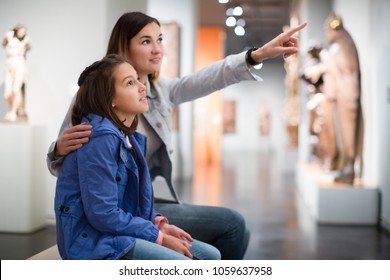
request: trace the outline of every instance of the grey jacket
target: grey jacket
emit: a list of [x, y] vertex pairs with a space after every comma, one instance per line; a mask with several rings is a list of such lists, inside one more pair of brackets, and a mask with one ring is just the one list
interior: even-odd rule
[[[178, 202], [178, 198], [173, 187], [171, 178], [172, 172], [172, 163], [170, 159], [169, 154], [173, 151], [171, 139], [171, 114], [175, 106], [185, 102], [191, 101], [204, 96], [233, 84], [248, 80], [261, 80], [261, 78], [251, 73], [246, 64], [245, 52], [238, 54], [229, 56], [224, 59], [209, 65], [193, 74], [184, 77], [171, 80], [165, 79], [161, 77], [155, 82], [147, 84], [147, 93], [149, 109], [143, 116], [161, 139], [164, 144], [153, 156], [153, 167], [150, 171], [152, 181], [157, 176], [162, 176], [166, 181], [170, 189], [172, 195]], [[52, 142], [47, 155], [47, 164], [50, 172], [56, 177], [58, 173], [58, 170], [62, 164], [63, 158], [56, 158], [54, 152], [56, 142]], [[59, 135], [66, 129], [71, 127], [71, 109], [74, 102], [74, 98], [62, 125], [60, 130]], [[153, 136], [146, 135], [148, 138]]]

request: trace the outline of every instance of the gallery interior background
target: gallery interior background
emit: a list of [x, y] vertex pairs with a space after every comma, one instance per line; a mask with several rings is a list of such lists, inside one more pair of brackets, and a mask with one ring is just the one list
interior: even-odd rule
[[[7, 0], [0, 3], [0, 31], [4, 33], [18, 22], [25, 24], [33, 45], [28, 57], [30, 76], [28, 84], [27, 109], [29, 114], [30, 124], [43, 125], [45, 129], [40, 140], [42, 147], [49, 147], [51, 141], [56, 139], [59, 127], [75, 89], [75, 84], [79, 74], [90, 62], [100, 58], [104, 54], [110, 31], [116, 20], [126, 10], [140, 10], [158, 18], [162, 22], [177, 22], [180, 26], [181, 32], [180, 43], [181, 47], [180, 74], [184, 75], [192, 72], [194, 65], [195, 44], [199, 10], [196, 0], [161, 0], [115, 0], [58, 1], [40, 0], [35, 1], [19, 0]], [[332, 9], [343, 16], [345, 23], [356, 42], [362, 67], [363, 87], [362, 101], [366, 126], [364, 151], [365, 165], [364, 179], [370, 185], [380, 189], [381, 199], [380, 219], [383, 225], [390, 228], [390, 144], [390, 128], [387, 123], [390, 118], [390, 85], [386, 75], [389, 71], [390, 59], [386, 52], [390, 46], [389, 38], [383, 35], [384, 27], [389, 25], [387, 14], [390, 10], [390, 3], [385, 0], [365, 0], [353, 1], [353, 10], [349, 0], [328, 1], [314, 0], [300, 0], [299, 18], [309, 21], [310, 25], [301, 34], [301, 49], [305, 50], [313, 39], [323, 40], [323, 21]], [[250, 140], [246, 146], [247, 150], [260, 149], [272, 150], [280, 154], [281, 161], [287, 156], [283, 148], [285, 137], [283, 123], [275, 121], [269, 140], [251, 134], [244, 124], [248, 114], [255, 113], [257, 109], [254, 104], [267, 102], [271, 106], [272, 119], [279, 120], [278, 109], [282, 107], [284, 94], [283, 81], [273, 80], [273, 71], [284, 71], [282, 65], [269, 62], [262, 75], [265, 81], [260, 88], [251, 83], [245, 83], [227, 88], [224, 92], [224, 98], [236, 100], [238, 105], [237, 119], [238, 133], [224, 137], [222, 147], [232, 149], [241, 149], [242, 139]], [[188, 103], [181, 106], [178, 135], [174, 135], [179, 151], [175, 156], [175, 161], [180, 161], [181, 170], [175, 170], [175, 175], [191, 176], [193, 168], [192, 140], [193, 104]], [[47, 171], [41, 169], [43, 181], [42, 194], [46, 221], [53, 222], [52, 206], [54, 194], [55, 179]], [[38, 162], [45, 166], [45, 155], [26, 151], [32, 164]], [[0, 89], [3, 89], [4, 68], [0, 68]], [[299, 151], [299, 158], [307, 157], [305, 149]], [[0, 65], [4, 65], [4, 53], [0, 57]], [[2, 167], [8, 164], [5, 159], [1, 159]], [[248, 98], [241, 98], [243, 92], [248, 93]], [[12, 141], [5, 142], [1, 142], [11, 146]], [[305, 139], [301, 137], [300, 144], [304, 143]], [[18, 176], [18, 172], [9, 170]], [[8, 188], [2, 183], [1, 188]]]

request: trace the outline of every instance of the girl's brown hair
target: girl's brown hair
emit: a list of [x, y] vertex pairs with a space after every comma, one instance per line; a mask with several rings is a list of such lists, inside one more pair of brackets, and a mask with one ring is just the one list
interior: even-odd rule
[[76, 100], [72, 110], [72, 124], [76, 125], [81, 123], [83, 117], [87, 116], [90, 113], [109, 119], [112, 123], [122, 131], [126, 133], [134, 133], [138, 123], [138, 119], [137, 115], [129, 128], [123, 122], [126, 120], [120, 120], [117, 116], [111, 104], [115, 94], [115, 81], [113, 73], [118, 66], [123, 63], [128, 63], [128, 61], [119, 55], [111, 54], [85, 68], [78, 79], [79, 91], [78, 89]]

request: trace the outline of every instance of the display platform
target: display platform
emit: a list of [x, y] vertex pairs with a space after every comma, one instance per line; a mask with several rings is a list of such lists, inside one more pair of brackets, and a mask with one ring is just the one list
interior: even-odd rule
[[45, 203], [46, 197], [44, 176], [47, 171], [45, 162], [46, 158], [47, 148], [45, 144], [46, 132], [46, 126], [34, 125], [23, 123], [0, 123], [0, 133], [1, 137], [0, 154], [0, 232], [26, 233], [35, 231], [45, 225]]
[[331, 176], [323, 171], [318, 164], [312, 163], [299, 163], [297, 166], [297, 186], [300, 194], [314, 219], [320, 224], [351, 225], [374, 225], [378, 224], [379, 218], [379, 192], [377, 187], [365, 185], [363, 182], [356, 182], [352, 185], [338, 183], [334, 183]]

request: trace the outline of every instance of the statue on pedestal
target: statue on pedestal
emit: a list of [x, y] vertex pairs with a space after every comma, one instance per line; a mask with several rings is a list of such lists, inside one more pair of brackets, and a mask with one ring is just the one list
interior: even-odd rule
[[[349, 184], [353, 184], [356, 172], [361, 173], [362, 166], [363, 126], [362, 110], [360, 102], [361, 90], [361, 84], [360, 69], [357, 48], [350, 34], [344, 27], [342, 19], [338, 16], [332, 15], [326, 20], [325, 29], [325, 34], [330, 46], [321, 52], [321, 64], [317, 73], [312, 72], [306, 75], [312, 77], [321, 73], [323, 78], [323, 121], [320, 136], [325, 144], [324, 149], [324, 159], [326, 168], [335, 171], [334, 181]], [[359, 168], [355, 168], [358, 164]]]
[[26, 34], [27, 30], [25, 26], [18, 24], [11, 30], [6, 33], [1, 44], [5, 47], [6, 52], [5, 71], [5, 88], [4, 97], [8, 105], [9, 109], [4, 118], [4, 122], [27, 121], [27, 115], [25, 109], [25, 90], [28, 74], [28, 70], [26, 60], [26, 54], [31, 48], [30, 40]]

